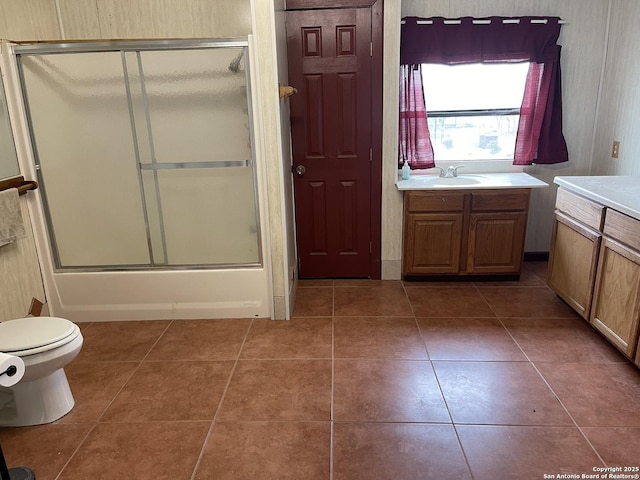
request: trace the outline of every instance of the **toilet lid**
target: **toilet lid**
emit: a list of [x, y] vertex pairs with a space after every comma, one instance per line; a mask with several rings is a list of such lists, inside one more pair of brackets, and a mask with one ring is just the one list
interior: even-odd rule
[[76, 327], [75, 324], [65, 319], [54, 317], [26, 317], [21, 319], [7, 321], [0, 323], [0, 352], [8, 353], [36, 348], [51, 344], [59, 341], [74, 333]]

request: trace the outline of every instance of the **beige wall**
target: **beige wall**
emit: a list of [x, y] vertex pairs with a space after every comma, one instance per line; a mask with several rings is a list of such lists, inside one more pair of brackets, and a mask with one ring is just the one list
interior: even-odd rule
[[[535, 166], [527, 168], [527, 172], [548, 183], [552, 187], [533, 191], [525, 252], [548, 251], [551, 231], [551, 222], [556, 189], [551, 182], [556, 175], [589, 175], [590, 170], [599, 85], [605, 49], [607, 28], [608, 1], [598, 0], [544, 0], [524, 2], [520, 0], [486, 0], [479, 2], [472, 0], [402, 0], [400, 16], [442, 16], [446, 17], [473, 16], [484, 16], [549, 15], [562, 17], [568, 23], [562, 29], [559, 43], [563, 46], [562, 60], [564, 112], [564, 131], [568, 146], [570, 162], [554, 166]], [[401, 197], [393, 188], [397, 172], [392, 166], [396, 154], [392, 146], [396, 141], [397, 117], [393, 116], [392, 98], [385, 104], [390, 109], [385, 111], [385, 168], [383, 180], [383, 278], [399, 278], [401, 255], [402, 204]], [[385, 91], [396, 91], [395, 67], [399, 62], [396, 51], [398, 47], [385, 45]], [[399, 28], [393, 18], [385, 18], [385, 42], [398, 45], [399, 35], [394, 29]], [[398, 2], [391, 0], [386, 3], [385, 14], [390, 11], [395, 15]], [[636, 66], [635, 77], [627, 82], [638, 82], [638, 70]], [[628, 20], [628, 29], [633, 29], [633, 22]], [[629, 46], [627, 56], [633, 55]], [[636, 45], [639, 34], [635, 33]], [[619, 3], [634, 3], [630, 0]]]
[[[592, 175], [640, 175], [640, 100], [640, 30], [638, 26], [640, 19], [640, 3], [636, 0], [612, 0], [610, 31], [598, 116], [591, 171]], [[611, 159], [612, 141], [621, 141], [619, 159]]]
[[180, 2], [169, 0], [0, 0], [0, 38], [12, 40], [47, 40], [167, 38], [237, 37], [251, 34], [251, 9], [249, 0], [185, 0]]
[[0, 304], [0, 321], [27, 316], [32, 297], [37, 298], [41, 303], [45, 301], [44, 290], [32, 231], [29, 219], [29, 214], [27, 206], [27, 196], [23, 195], [20, 199], [21, 210], [27, 233], [27, 237], [0, 248], [0, 290], [2, 297]]

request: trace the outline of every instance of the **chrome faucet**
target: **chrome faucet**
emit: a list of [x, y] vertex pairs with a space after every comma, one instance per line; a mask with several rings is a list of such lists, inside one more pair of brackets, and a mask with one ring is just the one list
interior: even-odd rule
[[459, 166], [449, 166], [446, 171], [446, 173], [444, 169], [440, 167], [435, 167], [440, 170], [439, 177], [450, 178], [454, 178], [458, 176], [457, 168], [462, 168], [465, 166], [461, 165], [457, 165]]

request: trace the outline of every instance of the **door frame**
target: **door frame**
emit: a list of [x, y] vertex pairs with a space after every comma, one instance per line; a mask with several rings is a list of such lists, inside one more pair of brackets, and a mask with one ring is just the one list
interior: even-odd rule
[[296, 10], [331, 9], [340, 8], [370, 8], [372, 25], [371, 102], [371, 147], [372, 151], [370, 185], [370, 226], [371, 244], [370, 277], [377, 280], [381, 278], [381, 227], [382, 205], [382, 142], [383, 120], [383, 24], [384, 0], [286, 0], [285, 11]]

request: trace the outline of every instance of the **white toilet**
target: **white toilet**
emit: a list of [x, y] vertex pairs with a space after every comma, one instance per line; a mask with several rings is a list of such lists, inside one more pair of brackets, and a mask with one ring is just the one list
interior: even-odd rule
[[0, 387], [0, 426], [24, 426], [45, 424], [55, 421], [71, 411], [74, 405], [74, 400], [63, 368], [76, 357], [80, 351], [83, 343], [83, 338], [78, 326], [68, 320], [55, 317], [27, 317], [0, 323], [0, 352], [19, 357], [23, 360], [25, 367], [24, 377], [17, 384], [8, 388]]

